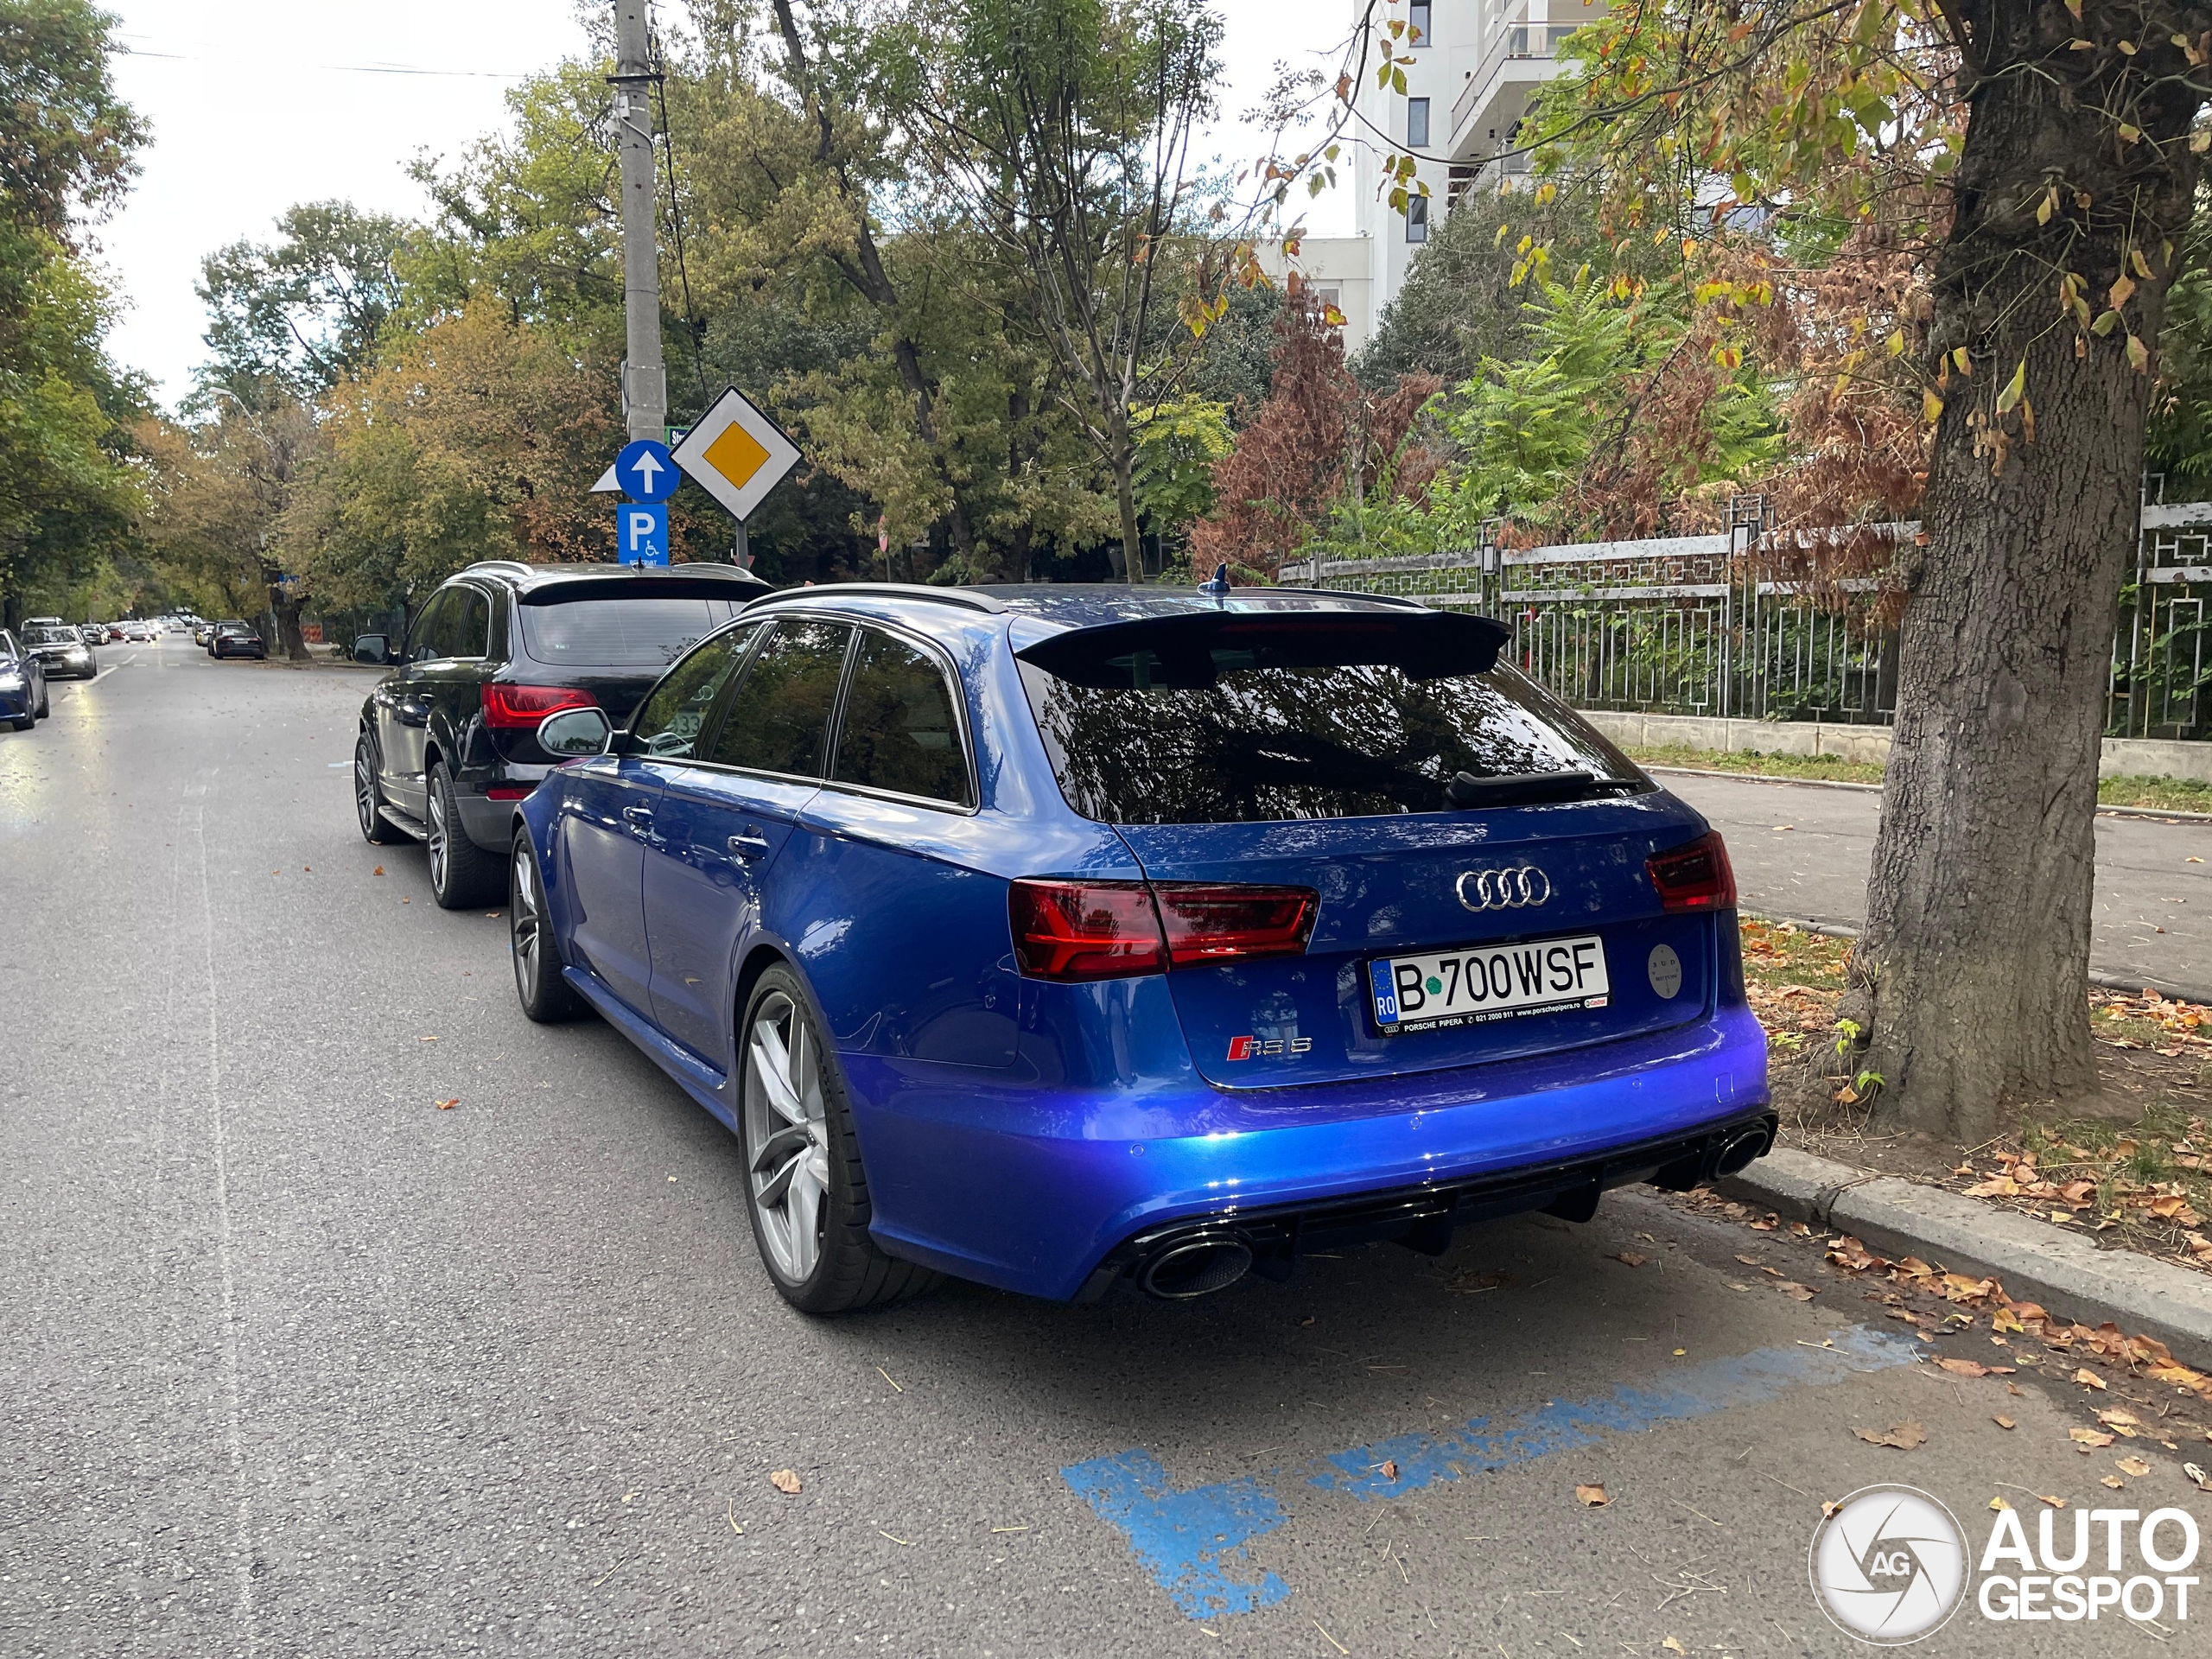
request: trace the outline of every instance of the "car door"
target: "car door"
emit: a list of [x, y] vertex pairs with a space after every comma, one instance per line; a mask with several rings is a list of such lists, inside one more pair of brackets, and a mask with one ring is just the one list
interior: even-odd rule
[[[960, 680], [951, 663], [922, 638], [870, 625], [861, 627], [842, 700], [829, 784], [806, 805], [777, 869], [775, 904], [792, 915], [842, 915], [865, 925], [821, 931], [805, 957], [805, 969], [841, 1052], [960, 1066], [1006, 1067], [1015, 1059], [1020, 984], [1008, 959], [1005, 882], [991, 873], [999, 829], [975, 816], [978, 796]], [[925, 942], [925, 949], [885, 948], [887, 941]]]
[[651, 1018], [650, 968], [642, 896], [642, 877], [647, 851], [656, 840], [655, 813], [663, 792], [659, 770], [644, 757], [605, 755], [563, 769], [561, 813], [556, 830], [559, 861], [569, 882], [569, 943], [573, 950], [613, 995], [642, 1018]]
[[469, 582], [455, 582], [444, 590], [444, 608], [432, 643], [438, 652], [416, 685], [428, 716], [424, 741], [441, 750], [449, 773], [459, 775], [468, 763], [465, 749], [481, 728], [483, 684], [498, 669], [492, 645], [494, 606], [491, 593]]
[[797, 816], [818, 790], [837, 690], [853, 629], [849, 623], [786, 616], [769, 626], [723, 704], [704, 754], [667, 768], [662, 840], [646, 860], [645, 904], [653, 965], [652, 994], [656, 1022], [674, 1039], [726, 1071], [734, 1048], [734, 981], [742, 943], [757, 933], [766, 888]]
[[440, 652], [439, 634], [453, 606], [452, 589], [442, 589], [429, 601], [410, 626], [398, 670], [378, 685], [375, 693], [378, 747], [385, 792], [397, 807], [419, 818], [424, 812], [426, 737], [430, 707], [424, 690], [429, 666]]

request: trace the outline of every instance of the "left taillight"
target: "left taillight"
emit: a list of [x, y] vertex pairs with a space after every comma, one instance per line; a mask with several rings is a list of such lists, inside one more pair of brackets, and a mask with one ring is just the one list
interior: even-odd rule
[[504, 729], [534, 729], [549, 715], [566, 709], [596, 706], [596, 699], [588, 692], [574, 687], [550, 687], [493, 682], [480, 687], [485, 723], [490, 728]]
[[1733, 910], [1738, 905], [1738, 893], [1732, 868], [1721, 835], [1715, 830], [1695, 841], [1652, 855], [1647, 860], [1647, 872], [1667, 911]]
[[1303, 953], [1319, 902], [1312, 889], [1222, 884], [1155, 884], [1110, 881], [1063, 881], [1023, 879], [1010, 883], [1010, 918], [1018, 965], [1027, 977], [1075, 982], [1135, 976], [1240, 959]]

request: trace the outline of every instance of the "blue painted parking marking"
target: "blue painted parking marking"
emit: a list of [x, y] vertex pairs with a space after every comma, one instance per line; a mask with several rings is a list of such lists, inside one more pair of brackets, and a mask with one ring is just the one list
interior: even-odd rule
[[1179, 1606], [1192, 1619], [1249, 1611], [1282, 1600], [1290, 1594], [1287, 1585], [1273, 1572], [1264, 1573], [1256, 1585], [1233, 1580], [1224, 1568], [1230, 1560], [1244, 1557], [1247, 1541], [1279, 1528], [1287, 1517], [1271, 1491], [1248, 1478], [1183, 1492], [1175, 1491], [1158, 1459], [1140, 1449], [1068, 1466], [1061, 1471], [1071, 1488], [1104, 1520], [1127, 1534], [1131, 1548]]
[[[1491, 1472], [1625, 1433], [1772, 1400], [1796, 1388], [1834, 1384], [1858, 1376], [1918, 1363], [1923, 1356], [1910, 1338], [1854, 1325], [1833, 1332], [1823, 1344], [1796, 1343], [1689, 1367], [1648, 1389], [1625, 1386], [1579, 1401], [1553, 1401], [1503, 1419], [1477, 1418], [1445, 1434], [1414, 1433], [1346, 1449], [1287, 1472], [1311, 1486], [1361, 1499], [1398, 1497], [1469, 1475]], [[1192, 1618], [1248, 1612], [1286, 1599], [1290, 1587], [1271, 1571], [1252, 1584], [1230, 1577], [1227, 1566], [1249, 1560], [1247, 1543], [1281, 1526], [1287, 1517], [1271, 1483], [1284, 1471], [1178, 1492], [1156, 1459], [1141, 1448], [1067, 1466], [1062, 1477], [1101, 1518], [1119, 1529], [1163, 1590]], [[1381, 1471], [1394, 1461], [1397, 1474], [1387, 1479]]]

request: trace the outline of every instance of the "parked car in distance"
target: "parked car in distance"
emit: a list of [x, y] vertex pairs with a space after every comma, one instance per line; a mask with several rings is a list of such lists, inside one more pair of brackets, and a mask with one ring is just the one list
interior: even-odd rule
[[193, 631], [193, 638], [195, 645], [204, 648], [208, 645], [213, 635], [214, 624], [207, 622], [203, 622], [195, 626]]
[[241, 620], [233, 619], [218, 622], [213, 630], [207, 647], [210, 656], [215, 658], [245, 658], [266, 659], [266, 649], [262, 639], [252, 626]]
[[1123, 1287], [1169, 1300], [1215, 1293], [1250, 1272], [1287, 1278], [1301, 1252], [1383, 1238], [1440, 1255], [1460, 1223], [1527, 1209], [1587, 1221], [1607, 1188], [1644, 1180], [1675, 1189], [1743, 1167], [1772, 1144], [1764, 1036], [1742, 989], [1733, 880], [1720, 839], [1576, 714], [1497, 658], [1507, 630], [1490, 620], [1381, 597], [1205, 588], [823, 587], [775, 594], [691, 649], [619, 728], [595, 707], [546, 716], [537, 741], [563, 764], [514, 810], [511, 926], [518, 996], [536, 1020], [595, 1008], [741, 1138], [748, 1216], [769, 1277], [795, 1306], [828, 1313], [896, 1298], [944, 1272], [1043, 1297], [1087, 1301]]
[[10, 631], [0, 628], [0, 721], [10, 723], [17, 732], [29, 731], [50, 712], [43, 663]]
[[379, 844], [411, 837], [425, 842], [432, 893], [445, 908], [470, 907], [504, 897], [514, 803], [529, 793], [555, 760], [537, 742], [537, 724], [555, 709], [590, 705], [623, 721], [674, 659], [769, 588], [764, 581], [731, 564], [678, 564], [668, 569], [491, 562], [471, 566], [436, 590], [413, 620], [404, 643], [370, 634], [353, 641], [353, 660], [390, 666], [362, 707], [354, 760], [357, 817], [364, 838]]
[[60, 623], [27, 624], [22, 638], [25, 649], [42, 663], [48, 677], [93, 678], [97, 674], [97, 664], [92, 652], [76, 629]]

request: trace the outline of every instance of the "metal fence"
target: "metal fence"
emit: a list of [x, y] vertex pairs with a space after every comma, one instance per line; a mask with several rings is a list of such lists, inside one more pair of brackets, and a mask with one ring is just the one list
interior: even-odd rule
[[[1496, 616], [1514, 628], [1513, 659], [1548, 689], [1580, 707], [1659, 713], [1886, 725], [1894, 718], [1898, 636], [1884, 620], [1874, 579], [1820, 580], [1817, 558], [1808, 557], [1806, 582], [1777, 582], [1758, 574], [1777, 551], [1758, 505], [1738, 503], [1727, 534], [1387, 558], [1291, 562], [1282, 568], [1283, 582], [1406, 596]], [[2212, 739], [2212, 502], [2145, 505], [2137, 567], [2124, 593], [2113, 658], [2110, 735]], [[1874, 525], [1870, 532], [1892, 541], [1916, 534], [1916, 524]]]

